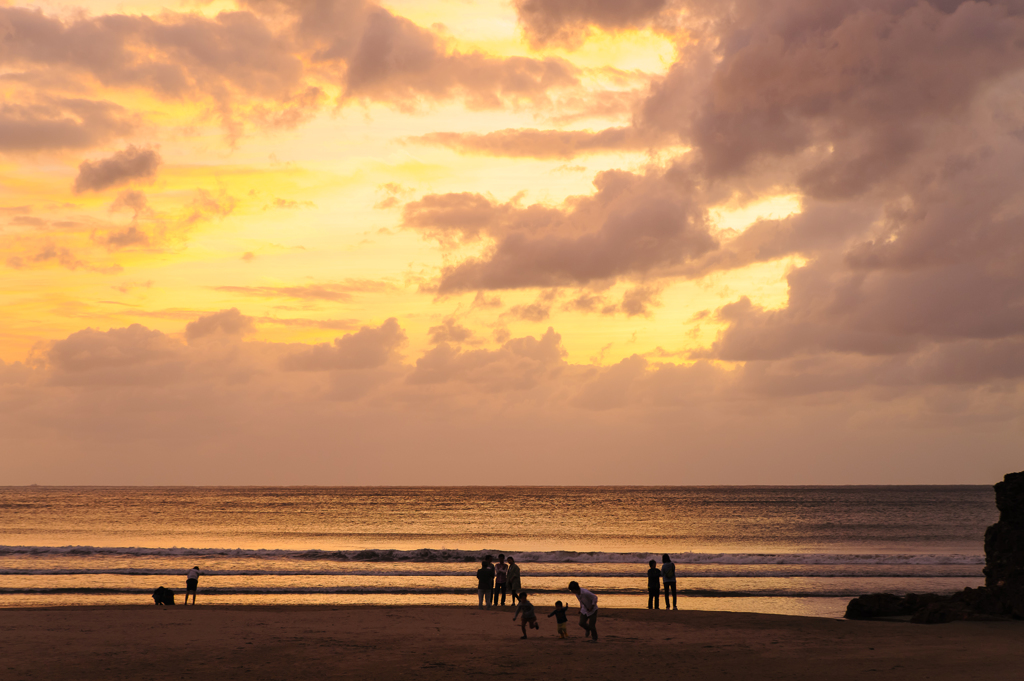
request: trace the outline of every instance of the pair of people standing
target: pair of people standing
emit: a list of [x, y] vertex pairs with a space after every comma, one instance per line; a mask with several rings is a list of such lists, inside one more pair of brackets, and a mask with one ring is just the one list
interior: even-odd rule
[[496, 582], [494, 594], [494, 604], [498, 605], [498, 598], [500, 594], [500, 605], [505, 606], [506, 593], [511, 596], [511, 605], [515, 605], [522, 589], [520, 569], [512, 556], [507, 557], [503, 554], [499, 554], [498, 561], [495, 565]]
[[659, 609], [659, 598], [661, 587], [663, 581], [665, 592], [665, 608], [669, 609], [669, 596], [671, 591], [673, 611], [677, 609], [676, 600], [676, 587], [675, 566], [667, 553], [662, 555], [662, 567], [659, 571], [655, 559], [649, 561], [650, 568], [648, 572], [648, 609]]
[[478, 587], [478, 607], [482, 609], [486, 606], [488, 610], [492, 604], [499, 605], [498, 598], [500, 593], [500, 606], [504, 606], [506, 594], [511, 594], [511, 605], [515, 605], [521, 591], [521, 576], [519, 567], [511, 555], [506, 559], [505, 554], [499, 554], [497, 564], [492, 564], [492, 558], [489, 554], [482, 559], [481, 568], [477, 571]]

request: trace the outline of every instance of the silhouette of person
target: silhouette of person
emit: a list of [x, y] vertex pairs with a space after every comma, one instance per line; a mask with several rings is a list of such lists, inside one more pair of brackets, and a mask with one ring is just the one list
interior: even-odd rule
[[521, 580], [521, 572], [513, 557], [507, 557], [508, 565], [506, 576], [506, 584], [508, 592], [511, 597], [511, 605], [516, 605], [517, 600], [522, 589]]
[[523, 615], [521, 625], [523, 634], [522, 639], [526, 639], [527, 635], [526, 631], [528, 624], [531, 629], [539, 629], [539, 624], [537, 620], [534, 607], [528, 599], [528, 595], [525, 591], [519, 593], [519, 605], [513, 617], [513, 622], [521, 611]]
[[191, 593], [193, 606], [195, 603], [198, 581], [200, 573], [198, 566], [194, 566], [186, 575], [186, 584], [185, 605], [188, 605], [188, 597]]
[[152, 596], [156, 605], [174, 605], [174, 599], [173, 592], [163, 586], [159, 586], [153, 593]]
[[481, 568], [477, 571], [478, 587], [478, 607], [483, 610], [486, 599], [486, 608], [490, 610], [492, 599], [492, 594], [495, 572], [493, 567], [487, 557], [481, 561]]
[[588, 590], [581, 588], [576, 581], [571, 581], [567, 589], [574, 594], [580, 603], [580, 618], [579, 625], [586, 630], [585, 637], [594, 642], [598, 641], [598, 633], [596, 627], [596, 622], [598, 613], [597, 596]]
[[495, 589], [493, 594], [494, 604], [499, 606], [499, 594], [500, 596], [500, 605], [504, 607], [506, 598], [507, 574], [508, 568], [504, 554], [498, 554], [498, 562], [494, 565], [495, 571]]
[[650, 568], [647, 573], [648, 581], [648, 609], [659, 609], [659, 598], [661, 587], [660, 579], [662, 573], [656, 566], [656, 561], [652, 558], [649, 562]]
[[671, 589], [672, 601], [672, 609], [677, 611], [676, 600], [676, 586], [675, 565], [668, 554], [663, 554], [662, 559], [662, 566], [661, 570], [664, 587], [664, 597], [667, 610], [669, 607], [669, 593]]
[[556, 617], [557, 629], [560, 639], [568, 639], [567, 626], [567, 618], [568, 604], [563, 605], [562, 601], [556, 601], [555, 608], [547, 617], [549, 618], [553, 616]]

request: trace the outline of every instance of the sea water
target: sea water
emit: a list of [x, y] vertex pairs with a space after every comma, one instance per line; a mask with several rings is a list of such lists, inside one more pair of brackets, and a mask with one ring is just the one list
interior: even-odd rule
[[676, 564], [680, 609], [707, 609], [840, 617], [849, 598], [866, 593], [946, 593], [983, 584], [983, 530], [998, 518], [991, 486], [767, 487], [636, 487], [276, 488], [0, 487], [0, 606], [151, 604], [150, 592], [162, 585], [183, 596], [185, 572], [196, 564], [201, 570], [198, 602], [208, 604], [477, 604], [475, 572], [483, 555], [512, 554], [522, 568], [522, 585], [539, 606], [573, 599], [565, 588], [571, 579], [596, 593], [602, 607], [646, 607], [647, 561], [668, 552]]

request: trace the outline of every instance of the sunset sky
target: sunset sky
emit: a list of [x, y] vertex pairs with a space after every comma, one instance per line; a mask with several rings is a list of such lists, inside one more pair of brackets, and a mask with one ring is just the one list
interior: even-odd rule
[[1021, 466], [1024, 437], [1024, 2], [829, 0], [394, 0], [115, 1], [14, 3], [0, 2], [0, 484], [735, 484], [988, 483]]

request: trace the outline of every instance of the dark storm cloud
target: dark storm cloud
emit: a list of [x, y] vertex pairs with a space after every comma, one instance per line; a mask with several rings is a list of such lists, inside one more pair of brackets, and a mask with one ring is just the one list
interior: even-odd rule
[[74, 187], [75, 193], [90, 190], [97, 191], [138, 179], [148, 179], [154, 177], [162, 159], [155, 150], [138, 148], [133, 145], [129, 146], [107, 158], [96, 161], [84, 161], [79, 167], [79, 173], [76, 178]]

